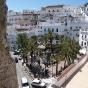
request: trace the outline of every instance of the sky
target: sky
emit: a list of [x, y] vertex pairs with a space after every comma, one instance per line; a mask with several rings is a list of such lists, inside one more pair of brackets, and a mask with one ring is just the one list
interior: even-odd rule
[[11, 10], [18, 11], [22, 11], [23, 9], [36, 10], [40, 10], [42, 6], [43, 7], [49, 5], [55, 5], [62, 4], [75, 6], [79, 6], [87, 2], [88, 2], [88, 0], [7, 0], [8, 9]]

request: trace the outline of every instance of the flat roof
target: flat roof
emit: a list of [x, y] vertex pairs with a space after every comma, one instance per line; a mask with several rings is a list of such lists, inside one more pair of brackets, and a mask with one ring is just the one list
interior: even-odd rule
[[47, 6], [44, 8], [54, 8], [59, 7], [57, 8], [61, 8], [65, 5], [50, 5], [52, 6]]

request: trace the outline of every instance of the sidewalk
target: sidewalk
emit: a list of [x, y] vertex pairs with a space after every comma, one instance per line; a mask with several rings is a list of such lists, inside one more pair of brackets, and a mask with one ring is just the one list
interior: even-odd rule
[[82, 69], [80, 69], [80, 70], [73, 78], [67, 85], [66, 88], [88, 88], [88, 61]]

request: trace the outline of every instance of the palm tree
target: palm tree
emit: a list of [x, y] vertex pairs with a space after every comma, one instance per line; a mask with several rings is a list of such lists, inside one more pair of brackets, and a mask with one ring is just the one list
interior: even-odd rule
[[49, 30], [48, 35], [48, 40], [49, 40], [51, 53], [54, 51], [52, 49], [53, 45], [53, 41], [54, 37], [52, 32]]
[[78, 53], [80, 48], [78, 43], [74, 40], [71, 39], [67, 37], [64, 37], [62, 44], [62, 48], [63, 54], [65, 58], [65, 63], [67, 59], [68, 65], [69, 65], [74, 62], [74, 60], [76, 57], [77, 53]]
[[75, 58], [76, 58], [77, 54], [78, 52], [79, 54], [79, 51], [80, 47], [78, 42], [74, 40], [70, 40], [70, 46], [72, 50], [71, 55], [71, 63], [73, 63]]
[[64, 58], [62, 53], [58, 53], [56, 54], [52, 56], [51, 55], [51, 60], [56, 62], [56, 77], [58, 74], [58, 66], [59, 62], [63, 60], [63, 58]]
[[[37, 36], [32, 36], [29, 40], [29, 50], [31, 58], [31, 62], [33, 62], [33, 58], [34, 56], [38, 51], [38, 45], [37, 40]], [[36, 57], [36, 56], [35, 55], [35, 57]]]
[[23, 63], [27, 63], [27, 57], [29, 44], [27, 43], [29, 43], [29, 39], [27, 35], [24, 33], [23, 34], [19, 34], [17, 38], [17, 41], [18, 49], [20, 49], [20, 53], [22, 58], [23, 58]]

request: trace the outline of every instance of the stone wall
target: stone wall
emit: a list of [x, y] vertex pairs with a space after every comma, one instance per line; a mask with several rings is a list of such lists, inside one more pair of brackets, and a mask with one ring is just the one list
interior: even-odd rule
[[81, 62], [80, 60], [78, 63], [70, 65], [61, 75], [57, 80], [56, 83], [56, 85], [60, 87], [63, 86], [65, 85], [63, 84], [67, 85], [66, 84], [78, 71], [86, 62], [88, 60], [88, 56], [86, 54], [85, 58], [84, 56], [82, 60], [81, 58]]
[[6, 42], [6, 29], [5, 31], [6, 27], [6, 15], [7, 11], [6, 0], [0, 0], [0, 88], [18, 88], [17, 80], [16, 69], [15, 63], [10, 57], [8, 49]]

